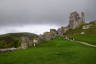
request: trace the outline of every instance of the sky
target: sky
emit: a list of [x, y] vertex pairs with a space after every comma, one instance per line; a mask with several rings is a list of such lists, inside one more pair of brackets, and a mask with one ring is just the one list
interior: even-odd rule
[[96, 0], [0, 0], [0, 34], [8, 33], [12, 32], [10, 33], [19, 32], [29, 32], [38, 34], [42, 34], [44, 32], [49, 31], [49, 29], [57, 29], [62, 26], [67, 26], [69, 22], [69, 17], [70, 13], [75, 11], [79, 12], [79, 13], [83, 11], [85, 14], [86, 18], [86, 22], [87, 22], [91, 21], [96, 20], [96, 10], [95, 3], [96, 5]]

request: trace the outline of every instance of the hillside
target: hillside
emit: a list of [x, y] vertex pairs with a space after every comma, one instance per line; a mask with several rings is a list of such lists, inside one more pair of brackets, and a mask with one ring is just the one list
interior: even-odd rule
[[86, 42], [88, 42], [88, 43], [96, 45], [96, 21], [95, 21], [88, 23], [81, 26], [80, 27], [73, 30], [66, 31], [68, 32], [66, 34], [71, 37], [74, 38], [75, 38], [75, 40]]
[[96, 56], [96, 48], [93, 48], [88, 46], [80, 45], [79, 43], [72, 41], [64, 40], [66, 39], [62, 38], [58, 37], [60, 38], [56, 38], [52, 40], [42, 42], [42, 44], [40, 44], [35, 48], [33, 47], [28, 49], [22, 50], [18, 50], [14, 52], [11, 52], [0, 54], [0, 64], [96, 64], [96, 60], [95, 62]]
[[15, 47], [16, 48], [20, 46], [21, 42], [21, 37], [27, 37], [31, 39], [38, 37], [38, 35], [30, 33], [10, 33], [6, 34], [0, 35], [0, 48], [8, 48]]

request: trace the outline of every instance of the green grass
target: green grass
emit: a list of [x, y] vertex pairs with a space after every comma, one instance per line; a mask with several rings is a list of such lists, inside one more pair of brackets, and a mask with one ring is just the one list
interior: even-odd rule
[[[92, 26], [88, 29], [82, 29], [82, 26], [78, 28], [73, 30], [69, 30], [66, 34], [67, 34], [71, 37], [75, 38], [77, 40], [87, 42], [91, 44], [92, 44], [96, 45], [96, 22], [92, 22], [88, 24], [84, 24], [86, 25], [90, 25]], [[85, 32], [86, 33], [82, 35], [81, 32]]]
[[79, 43], [71, 41], [65, 40], [62, 38], [55, 38], [55, 39], [47, 41], [45, 41], [37, 46], [35, 49], [34, 47], [24, 50], [18, 50], [14, 52], [12, 52], [4, 53], [0, 54], [0, 64], [96, 64], [96, 48], [91, 47], [87, 46], [81, 45]]
[[93, 35], [91, 34], [92, 35], [88, 34], [81, 35], [79, 34], [71, 34], [70, 37], [72, 37], [79, 41], [87, 42], [87, 43], [91, 44], [96, 45], [96, 35], [94, 33]]

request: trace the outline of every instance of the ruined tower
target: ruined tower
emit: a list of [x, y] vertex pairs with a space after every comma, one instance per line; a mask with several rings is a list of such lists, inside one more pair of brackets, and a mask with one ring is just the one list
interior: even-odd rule
[[84, 12], [81, 12], [81, 16], [82, 22], [86, 23], [85, 22], [85, 16]]
[[73, 11], [70, 15], [69, 20], [69, 26], [68, 24], [69, 29], [74, 29], [85, 23], [85, 16], [84, 12], [81, 12], [80, 16], [78, 12], [77, 14], [76, 10], [74, 13]]

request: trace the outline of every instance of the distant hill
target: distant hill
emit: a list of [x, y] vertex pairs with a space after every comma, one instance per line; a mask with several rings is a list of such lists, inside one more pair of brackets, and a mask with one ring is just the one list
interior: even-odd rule
[[27, 33], [23, 32], [21, 33], [11, 33], [0, 35], [0, 48], [8, 48], [15, 47], [16, 48], [20, 46], [21, 42], [21, 37], [29, 37], [27, 38], [32, 39], [38, 37], [38, 35], [31, 33]]
[[1, 37], [11, 36], [16, 37], [20, 37], [25, 36], [29, 37], [38, 36], [36, 34], [24, 32], [19, 32], [21, 33], [9, 33], [1, 35], [0, 36]]

